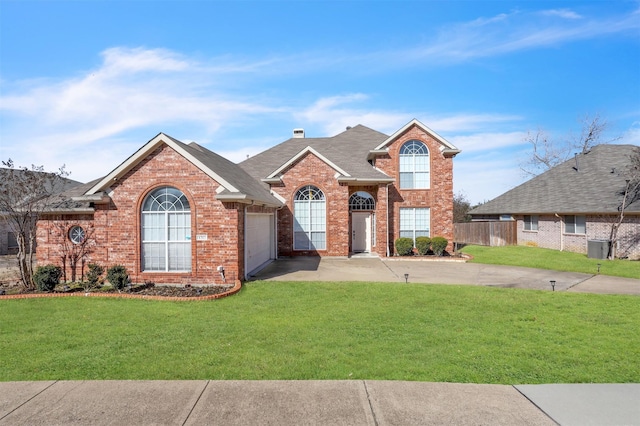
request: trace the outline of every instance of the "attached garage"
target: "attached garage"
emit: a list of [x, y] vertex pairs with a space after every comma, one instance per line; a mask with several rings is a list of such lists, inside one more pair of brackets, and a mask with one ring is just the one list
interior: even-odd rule
[[276, 257], [275, 248], [275, 225], [274, 214], [264, 214], [250, 213], [246, 215], [245, 238], [245, 267], [246, 275], [248, 276], [265, 266]]

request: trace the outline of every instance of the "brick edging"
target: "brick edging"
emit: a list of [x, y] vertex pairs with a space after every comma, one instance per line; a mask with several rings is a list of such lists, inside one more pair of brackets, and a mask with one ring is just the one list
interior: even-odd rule
[[62, 297], [107, 297], [116, 298], [139, 299], [173, 301], [199, 301], [219, 299], [225, 297], [238, 293], [242, 289], [242, 284], [240, 280], [235, 280], [234, 286], [229, 291], [222, 293], [204, 296], [186, 297], [147, 295], [143, 295], [124, 293], [84, 293], [80, 292], [72, 293], [49, 293], [27, 294], [17, 294], [0, 296], [0, 300], [20, 299]]

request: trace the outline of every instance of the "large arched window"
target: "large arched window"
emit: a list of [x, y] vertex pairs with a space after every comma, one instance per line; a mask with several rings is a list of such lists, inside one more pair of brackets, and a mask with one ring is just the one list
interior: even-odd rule
[[349, 200], [349, 207], [350, 211], [366, 211], [375, 210], [375, 201], [372, 196], [368, 193], [363, 191], [359, 191], [352, 194]]
[[429, 151], [425, 144], [417, 140], [410, 140], [403, 145], [400, 150], [399, 168], [400, 170], [400, 189], [430, 189], [430, 181], [429, 174], [430, 170], [429, 155]]
[[151, 192], [145, 199], [142, 208], [141, 216], [142, 238], [142, 271], [191, 271], [191, 220], [189, 203], [184, 193], [174, 187], [160, 187]]
[[308, 185], [299, 189], [296, 193], [294, 199], [294, 250], [322, 250], [326, 249], [326, 206], [325, 197], [322, 191], [318, 188], [312, 185]]

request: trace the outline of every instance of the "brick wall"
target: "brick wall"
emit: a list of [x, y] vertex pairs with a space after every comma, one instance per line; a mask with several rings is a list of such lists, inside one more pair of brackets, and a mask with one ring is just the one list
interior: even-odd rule
[[[538, 221], [538, 231], [524, 231], [523, 216], [516, 216], [517, 222], [517, 236], [519, 245], [528, 245], [558, 250], [562, 250], [586, 254], [588, 250], [588, 240], [606, 240], [610, 239], [611, 225], [616, 218], [614, 216], [586, 215], [586, 234], [568, 234], [564, 232], [564, 226], [563, 215], [560, 219], [554, 215], [540, 215]], [[624, 223], [620, 227], [618, 233], [617, 252], [616, 257], [628, 257], [632, 259], [640, 259], [640, 215], [626, 215]]]
[[[221, 265], [225, 268], [227, 283], [242, 276], [244, 264], [244, 248], [242, 240], [244, 220], [244, 206], [236, 203], [223, 203], [215, 200], [217, 183], [166, 145], [162, 145], [111, 186], [111, 202], [107, 205], [97, 205], [92, 219], [82, 218], [77, 224], [88, 226], [90, 221], [94, 224], [96, 246], [88, 261], [96, 262], [108, 267], [120, 263], [127, 268], [133, 281], [178, 284], [204, 284], [221, 283], [222, 279], [216, 268]], [[141, 260], [140, 214], [142, 202], [149, 192], [160, 186], [173, 186], [184, 192], [189, 201], [191, 212], [191, 228], [192, 272], [174, 273], [142, 272]], [[46, 218], [39, 223], [37, 259], [39, 264], [48, 263], [60, 264], [56, 259], [61, 236], [55, 232], [56, 218]], [[198, 234], [207, 236], [207, 240], [199, 241], [195, 238]]]
[[[440, 150], [441, 144], [415, 124], [396, 139], [389, 147], [388, 156], [376, 158], [376, 167], [397, 180], [389, 189], [389, 206], [392, 217], [389, 226], [389, 233], [390, 249], [393, 254], [393, 243], [399, 236], [399, 213], [401, 207], [430, 207], [431, 223], [431, 237], [438, 236], [446, 237], [449, 242], [446, 251], [453, 252], [453, 159], [445, 157]], [[404, 143], [413, 139], [418, 140], [426, 144], [429, 150], [430, 164], [430, 189], [416, 190], [399, 190], [399, 150]]]

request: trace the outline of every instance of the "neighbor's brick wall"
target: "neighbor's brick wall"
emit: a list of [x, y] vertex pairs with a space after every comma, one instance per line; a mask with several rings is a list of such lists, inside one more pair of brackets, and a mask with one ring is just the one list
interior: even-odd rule
[[[243, 275], [244, 261], [243, 257], [244, 249], [240, 243], [244, 221], [244, 207], [236, 203], [223, 203], [215, 200], [217, 183], [166, 145], [162, 145], [128, 173], [112, 185], [112, 202], [108, 205], [97, 205], [94, 216], [96, 248], [89, 260], [108, 267], [117, 264], [125, 265], [134, 282], [152, 281], [158, 283], [185, 284], [198, 283], [209, 284], [222, 282], [217, 266], [224, 266], [228, 283]], [[176, 187], [185, 193], [189, 201], [191, 210], [191, 225], [192, 271], [185, 273], [172, 273], [142, 272], [141, 267], [140, 214], [142, 202], [147, 194], [155, 188], [166, 185]], [[52, 221], [42, 220], [38, 228], [38, 263], [56, 263], [56, 250], [60, 243], [54, 232]], [[208, 240], [196, 241], [196, 234], [207, 234]]]
[[[394, 254], [394, 242], [399, 236], [399, 213], [401, 207], [430, 207], [431, 221], [430, 237], [439, 236], [445, 237], [449, 242], [446, 251], [453, 252], [453, 158], [446, 158], [440, 151], [441, 144], [434, 139], [431, 135], [414, 125], [396, 139], [389, 147], [388, 155], [376, 159], [376, 167], [396, 179], [395, 184], [389, 187], [389, 206], [393, 216], [390, 222], [389, 237], [390, 251]], [[429, 149], [431, 189], [421, 190], [399, 190], [399, 150], [404, 143], [413, 139], [424, 142]]]
[[[606, 240], [610, 239], [611, 225], [616, 218], [614, 216], [590, 215], [586, 216], [586, 235], [565, 234], [563, 216], [559, 219], [553, 215], [540, 215], [538, 223], [539, 228], [537, 232], [524, 230], [523, 216], [517, 216], [517, 237], [519, 245], [530, 245], [545, 248], [568, 251], [587, 254], [589, 240]], [[627, 257], [634, 259], [640, 259], [640, 215], [626, 215], [624, 223], [620, 227], [618, 232], [617, 257]]]

